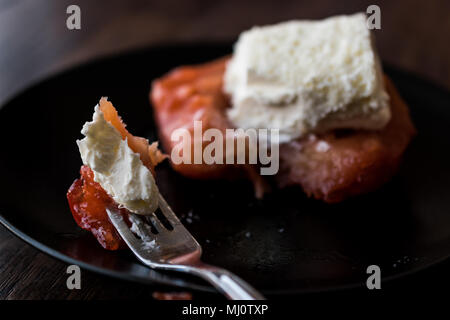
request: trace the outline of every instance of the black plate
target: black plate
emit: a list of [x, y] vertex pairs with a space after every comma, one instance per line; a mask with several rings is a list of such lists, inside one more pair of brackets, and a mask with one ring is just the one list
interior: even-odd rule
[[[266, 293], [302, 292], [360, 285], [365, 283], [367, 265], [378, 264], [385, 279], [413, 272], [447, 258], [450, 254], [450, 197], [448, 183], [450, 179], [450, 141], [448, 131], [450, 120], [450, 94], [418, 78], [387, 67], [386, 72], [390, 75], [409, 105], [419, 133], [407, 152], [403, 166], [395, 178], [377, 192], [335, 205], [328, 205], [306, 198], [298, 187], [275, 192], [262, 201], [255, 201], [249, 183], [209, 182], [193, 181], [175, 174], [166, 163], [158, 169], [157, 178], [161, 191], [178, 215], [183, 216], [187, 227], [204, 247], [204, 261], [230, 269]], [[173, 274], [150, 271], [135, 260], [128, 251], [110, 252], [103, 250], [90, 234], [79, 229], [73, 220], [66, 201], [66, 190], [77, 176], [81, 163], [75, 140], [80, 137], [81, 125], [92, 116], [94, 106], [103, 94], [109, 97], [133, 133], [154, 140], [156, 136], [148, 94], [151, 80], [178, 65], [203, 62], [230, 52], [230, 46], [195, 45], [154, 48], [94, 62], [53, 77], [22, 93], [0, 110], [1, 151], [0, 168], [2, 179], [0, 186], [1, 222], [27, 242], [55, 257], [104, 274], [142, 282], [155, 282], [209, 289], [204, 283]]]

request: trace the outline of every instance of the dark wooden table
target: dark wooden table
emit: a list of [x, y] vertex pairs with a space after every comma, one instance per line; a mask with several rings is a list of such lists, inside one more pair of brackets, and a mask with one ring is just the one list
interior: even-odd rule
[[[321, 18], [331, 15], [364, 11], [373, 1], [336, 1], [332, 0], [294, 1], [268, 1], [264, 0], [244, 1], [233, 0], [211, 1], [203, 0], [181, 1], [174, 0], [154, 1], [113, 1], [103, 2], [62, 0], [1, 0], [0, 8], [0, 105], [19, 91], [42, 78], [75, 64], [100, 56], [131, 49], [161, 43], [195, 41], [228, 41], [236, 38], [239, 32], [256, 24], [264, 24], [296, 18]], [[450, 89], [450, 0], [420, 0], [388, 1], [376, 1], [381, 8], [381, 29], [375, 32], [378, 47], [383, 61], [416, 73]], [[40, 252], [11, 235], [5, 228], [0, 227], [0, 299], [66, 299], [151, 298], [153, 291], [164, 289], [123, 282], [83, 271], [83, 290], [68, 290], [66, 286], [66, 265]], [[446, 262], [431, 271], [393, 285], [393, 290], [412, 290], [442, 288], [449, 285], [449, 277], [445, 272], [450, 264]], [[66, 27], [66, 9], [69, 4], [79, 4], [82, 14], [81, 31], [69, 31]], [[204, 294], [195, 293], [193, 297], [211, 297]]]

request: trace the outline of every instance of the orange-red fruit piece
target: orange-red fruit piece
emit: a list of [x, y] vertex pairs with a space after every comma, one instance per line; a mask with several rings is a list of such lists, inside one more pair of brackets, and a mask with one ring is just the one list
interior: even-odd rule
[[[109, 220], [106, 211], [106, 207], [111, 206], [118, 208], [114, 201], [94, 179], [94, 174], [88, 166], [82, 166], [80, 170], [81, 177], [74, 181], [67, 194], [69, 205], [75, 220], [80, 227], [91, 232], [105, 249], [112, 250], [116, 250], [124, 246], [123, 241]], [[123, 216], [127, 217], [125, 209], [120, 209]]]

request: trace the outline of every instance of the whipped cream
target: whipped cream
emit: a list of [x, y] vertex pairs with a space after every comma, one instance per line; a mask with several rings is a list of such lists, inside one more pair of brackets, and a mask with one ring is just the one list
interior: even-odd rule
[[383, 128], [391, 117], [387, 94], [384, 89], [383, 77], [378, 56], [375, 51], [370, 32], [367, 28], [365, 15], [361, 13], [348, 16], [339, 16], [317, 21], [290, 21], [270, 26], [256, 27], [242, 33], [235, 47], [233, 56], [227, 67], [224, 79], [224, 91], [231, 95], [232, 105], [228, 112], [228, 117], [235, 126], [241, 128], [257, 128], [280, 129], [280, 142], [286, 142], [313, 132], [322, 132], [333, 129], [342, 128], [369, 129], [374, 130]]
[[117, 129], [104, 119], [103, 113], [97, 105], [91, 122], [86, 122], [83, 127], [81, 133], [86, 137], [77, 141], [83, 163], [91, 168], [94, 173], [94, 180], [99, 183], [106, 192], [121, 206], [136, 214], [147, 215], [152, 213], [157, 209], [158, 203], [158, 189], [151, 172], [147, 167], [143, 165], [138, 153], [133, 152], [128, 145], [127, 140], [123, 140], [121, 135]]

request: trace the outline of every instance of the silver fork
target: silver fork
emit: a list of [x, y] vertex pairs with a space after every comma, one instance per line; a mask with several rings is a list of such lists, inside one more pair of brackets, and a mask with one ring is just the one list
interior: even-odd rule
[[[109, 218], [125, 242], [140, 261], [150, 268], [183, 272], [201, 277], [208, 282], [225, 295], [228, 299], [237, 300], [260, 300], [265, 299], [261, 294], [244, 281], [229, 271], [203, 263], [200, 259], [202, 253], [202, 249], [200, 245], [179, 220], [167, 203], [163, 197], [159, 194], [159, 208], [174, 229], [168, 230], [155, 214], [146, 217], [156, 229], [158, 233], [154, 234], [151, 230], [148, 224], [141, 220], [141, 217], [130, 213], [130, 219], [134, 222], [136, 230], [131, 230], [125, 222], [120, 214], [116, 209], [108, 208], [107, 211]], [[137, 233], [139, 237], [134, 234], [133, 231]]]

